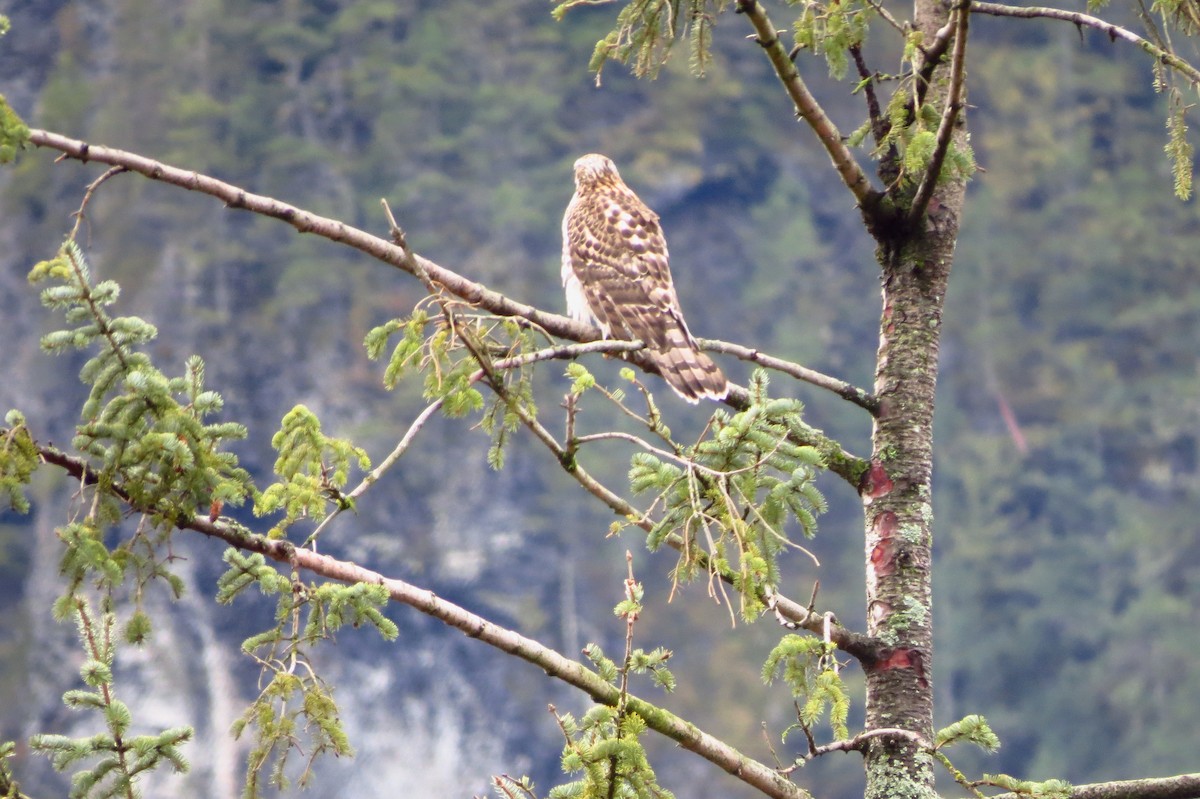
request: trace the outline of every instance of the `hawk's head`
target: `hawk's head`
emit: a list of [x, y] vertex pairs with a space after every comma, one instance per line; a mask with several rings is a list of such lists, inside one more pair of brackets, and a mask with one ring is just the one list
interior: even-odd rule
[[604, 183], [613, 183], [620, 182], [620, 177], [614, 162], [606, 156], [600, 154], [592, 153], [581, 157], [574, 163], [574, 172], [576, 187], [592, 186]]

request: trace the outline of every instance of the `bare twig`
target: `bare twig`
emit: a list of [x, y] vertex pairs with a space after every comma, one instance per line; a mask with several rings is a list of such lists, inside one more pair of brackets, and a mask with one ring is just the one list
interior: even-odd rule
[[105, 182], [113, 177], [126, 171], [126, 167], [118, 166], [113, 166], [87, 186], [79, 208], [73, 215], [76, 220], [68, 239], [76, 240], [80, 227], [84, 220], [87, 206], [98, 188]]
[[[779, 770], [781, 774], [787, 775], [795, 771], [800, 767], [818, 757], [834, 752], [861, 751], [868, 740], [878, 737], [893, 737], [906, 738], [926, 750], [932, 747], [917, 733], [901, 728], [878, 728], [861, 733], [852, 738], [835, 741], [822, 745], [817, 745], [808, 727], [801, 721], [797, 721], [807, 739], [809, 750], [806, 754], [798, 757], [794, 765]], [[799, 708], [797, 704], [797, 713], [799, 717]]]
[[[606, 340], [577, 344], [556, 346], [495, 361], [493, 367], [500, 370], [519, 368], [537, 362], [552, 359], [572, 359], [586, 353], [599, 352], [622, 352], [634, 350], [642, 346], [640, 342]], [[444, 403], [444, 397], [436, 400], [426, 407], [413, 421], [397, 445], [345, 498], [349, 500], [356, 500], [374, 485], [407, 451], [417, 433]], [[340, 505], [322, 521], [310, 535], [306, 543], [314, 543], [322, 531], [346, 509], [347, 505]], [[469, 383], [476, 383], [485, 376], [484, 370], [478, 370], [470, 378]]]
[[794, 702], [794, 706], [796, 713], [796, 720], [805, 736], [809, 751], [810, 756], [814, 756], [817, 749], [817, 745], [809, 725], [804, 722], [802, 712], [798, 702]]
[[[435, 412], [441, 408], [445, 398], [440, 397], [427, 406], [412, 422], [397, 445], [352, 491], [345, 495], [345, 499], [352, 501], [358, 499], [378, 481], [406, 452], [417, 434], [424, 426]], [[315, 543], [321, 532], [339, 515], [348, 507], [348, 503], [339, 503], [338, 507], [323, 520], [308, 537], [308, 542], [312, 542], [315, 550]]]
[[777, 771], [783, 772], [784, 768], [775, 750], [771, 736], [768, 730], [767, 724], [764, 720], [761, 725], [764, 742], [767, 746], [770, 753], [776, 765]]
[[620, 431], [608, 431], [578, 437], [574, 439], [577, 444], [581, 444], [604, 440], [618, 440], [627, 442], [639, 447], [663, 460], [673, 461], [686, 469], [694, 470], [710, 476], [719, 478], [726, 477], [756, 468], [758, 464], [750, 465], [737, 470], [727, 472], [701, 465], [680, 454], [662, 449], [651, 444], [638, 436]]
[[873, 415], [878, 415], [879, 401], [872, 393], [839, 379], [808, 368], [796, 363], [765, 354], [758, 350], [734, 343], [710, 339], [697, 339], [698, 343], [703, 350], [731, 355], [739, 359], [785, 374], [829, 391], [844, 399], [865, 409]]
[[1069, 22], [1078, 26], [1091, 28], [1104, 32], [1113, 40], [1119, 39], [1134, 44], [1157, 60], [1185, 76], [1195, 85], [1200, 83], [1200, 69], [1173, 53], [1163, 49], [1145, 38], [1125, 28], [1088, 14], [1056, 8], [1034, 6], [1020, 7], [982, 1], [970, 3], [972, 13], [1029, 19], [1042, 18]]
[[877, 0], [867, 0], [867, 2], [880, 16], [888, 24], [898, 32], [904, 35], [908, 33], [908, 23], [901, 23]]
[[840, 740], [815, 747], [804, 759], [810, 760], [828, 753], [839, 751], [859, 751], [869, 739], [879, 737], [887, 737], [906, 738], [926, 750], [931, 749], [929, 742], [925, 741], [919, 734], [912, 731], [900, 728], [876, 728], [859, 734], [849, 739]]

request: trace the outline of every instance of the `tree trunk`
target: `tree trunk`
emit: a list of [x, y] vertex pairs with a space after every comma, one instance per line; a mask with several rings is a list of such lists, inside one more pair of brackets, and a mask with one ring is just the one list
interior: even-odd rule
[[[930, 741], [933, 735], [932, 644], [932, 426], [942, 312], [964, 197], [963, 180], [950, 179], [936, 187], [924, 218], [900, 231], [897, 239], [880, 234], [878, 255], [883, 275], [883, 303], [874, 391], [882, 402], [873, 433], [872, 467], [861, 489], [865, 512], [868, 632], [882, 644], [876, 661], [867, 665], [866, 728], [899, 727]], [[913, 740], [897, 737], [872, 738], [866, 753], [867, 798], [934, 796], [931, 761]], [[948, 23], [949, 10], [936, 0], [916, 0], [916, 22], [927, 43]], [[949, 51], [932, 75], [925, 101], [940, 111], [946, 106]], [[953, 135], [960, 147], [965, 141], [965, 125], [961, 112]], [[899, 165], [885, 161], [880, 173], [896, 175]]]

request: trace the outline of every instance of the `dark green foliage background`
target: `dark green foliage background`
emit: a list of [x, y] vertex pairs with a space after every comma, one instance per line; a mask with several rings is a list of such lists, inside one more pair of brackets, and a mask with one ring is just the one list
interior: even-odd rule
[[[1096, 35], [1032, 22], [981, 20], [972, 29], [970, 119], [981, 172], [972, 182], [945, 323], [937, 437], [938, 723], [984, 713], [1005, 745], [994, 757], [964, 755], [960, 767], [1085, 782], [1196, 770], [1200, 581], [1200, 225], [1196, 204], [1173, 200], [1161, 100], [1141, 54]], [[698, 81], [680, 57], [654, 81], [635, 81], [610, 65], [598, 90], [584, 66], [612, 11], [581, 8], [555, 24], [544, 2], [272, 2], [268, 0], [110, 0], [88, 3], [10, 2], [13, 32], [0, 43], [0, 89], [32, 125], [163, 159], [382, 233], [379, 197], [387, 197], [418, 252], [519, 299], [560, 311], [559, 226], [575, 156], [602, 150], [664, 220], [683, 303], [696, 335], [741, 342], [869, 386], [878, 331], [877, 267], [855, 210], [735, 16], [718, 20], [716, 64]], [[761, 719], [778, 735], [793, 714], [785, 690], [760, 688], [759, 666], [781, 632], [768, 623], [729, 632], [727, 617], [696, 584], [667, 606], [669, 555], [648, 556], [634, 535], [605, 539], [609, 519], [536, 447], [518, 443], [500, 475], [485, 468], [486, 437], [442, 421], [423, 432], [406, 465], [327, 541], [336, 553], [426, 585], [570, 653], [591, 639], [616, 652], [622, 631], [610, 615], [630, 547], [648, 591], [640, 644], [671, 646], [680, 687], [668, 705], [762, 758]], [[417, 281], [331, 245], [184, 193], [124, 175], [102, 188], [80, 237], [96, 272], [123, 284], [122, 313], [139, 313], [163, 331], [151, 354], [166, 371], [198, 351], [227, 401], [226, 417], [251, 427], [239, 457], [258, 476], [271, 470], [270, 434], [296, 401], [317, 410], [330, 434], [351, 437], [381, 459], [420, 406], [417, 385], [386, 394], [360, 343], [369, 327], [409, 311], [422, 294]], [[39, 438], [68, 441], [83, 397], [74, 362], [39, 356], [36, 338], [48, 323], [24, 277], [31, 264], [55, 252], [94, 168], [60, 164], [38, 151], [0, 174], [0, 341], [4, 341], [0, 405], [23, 409]], [[364, 659], [397, 671], [396, 702], [430, 693], [424, 682], [451, 671], [480, 693], [447, 694], [503, 752], [487, 767], [532, 773], [547, 789], [556, 776], [558, 745], [545, 702], [578, 708], [579, 701], [469, 641], [441, 645], [435, 669], [406, 673], [405, 652], [443, 634], [436, 626], [398, 609], [399, 648], [342, 639], [329, 661]], [[52, 526], [61, 522], [64, 487], [40, 483], [34, 519], [0, 514], [0, 682], [0, 738], [62, 721], [42, 665], [58, 639], [34, 579], [53, 573]], [[862, 615], [861, 518], [853, 491], [828, 478], [829, 512], [813, 545], [823, 567], [795, 555], [789, 594], [805, 599], [819, 577], [822, 602], [854, 627]], [[815, 389], [776, 378], [773, 391], [805, 400], [808, 420], [865, 454], [870, 430], [863, 413]], [[707, 766], [660, 746], [659, 778], [679, 796], [729, 796], [738, 789]], [[862, 102], [825, 78], [825, 65], [802, 55], [799, 63], [844, 131], [861, 124]], [[820, 797], [855, 796], [861, 779], [849, 755], [801, 775]], [[619, 486], [629, 454], [614, 448], [590, 455], [589, 468]], [[540, 406], [552, 412], [568, 386], [555, 365], [541, 373]], [[699, 431], [702, 415], [661, 393], [675, 432]], [[212, 623], [231, 643], [257, 629], [243, 608]], [[204, 599], [221, 564], [199, 562], [192, 594]], [[338, 688], [351, 706], [375, 699], [352, 676]], [[466, 789], [482, 793], [486, 776], [465, 754]], [[207, 795], [203, 758], [193, 750], [193, 795]], [[597, 406], [584, 420], [602, 430], [608, 414]], [[615, 369], [597, 360], [588, 365], [615, 385]], [[338, 768], [378, 769], [371, 757]], [[215, 560], [211, 545], [191, 555]]]

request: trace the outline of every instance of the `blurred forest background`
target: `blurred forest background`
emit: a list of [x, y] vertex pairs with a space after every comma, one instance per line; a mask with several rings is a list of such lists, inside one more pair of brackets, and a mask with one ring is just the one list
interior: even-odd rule
[[[1081, 782], [1196, 771], [1200, 723], [1200, 224], [1196, 203], [1173, 199], [1161, 100], [1142, 53], [1071, 25], [978, 18], [972, 24], [970, 123], [981, 172], [972, 182], [947, 312], [938, 400], [936, 621], [938, 724], [981, 712], [1004, 741], [996, 756], [959, 755], [959, 767]], [[583, 8], [554, 23], [545, 0], [189, 0], [16, 0], [3, 4], [14, 30], [0, 42], [0, 89], [31, 125], [155, 157], [386, 234], [379, 198], [387, 198], [417, 252], [514, 297], [561, 313], [560, 224], [577, 155], [604, 151], [663, 219], [684, 307], [696, 335], [736, 341], [870, 387], [879, 314], [877, 267], [856, 211], [737, 16], [718, 20], [716, 62], [702, 80], [689, 76], [683, 52], [656, 81], [637, 81], [610, 65], [599, 89], [585, 69], [595, 41], [610, 29], [615, 8]], [[763, 687], [757, 670], [781, 631], [771, 622], [736, 627], [697, 583], [668, 603], [670, 555], [649, 555], [636, 535], [605, 538], [611, 517], [564, 475], [545, 451], [519, 441], [499, 474], [485, 465], [486, 435], [442, 420], [423, 431], [404, 465], [322, 538], [324, 550], [414, 582], [571, 654], [590, 640], [619, 651], [624, 630], [613, 616], [629, 547], [649, 598], [638, 643], [672, 647], [680, 689], [663, 703], [764, 760], [763, 721], [782, 756], [801, 742], [778, 743], [794, 712], [784, 687]], [[131, 175], [101, 189], [80, 238], [96, 271], [124, 287], [120, 308], [160, 327], [153, 357], [170, 374], [194, 351], [208, 362], [208, 383], [252, 434], [237, 449], [245, 467], [264, 477], [275, 459], [269, 438], [294, 403], [314, 408], [330, 434], [351, 437], [381, 459], [422, 405], [417, 385], [386, 393], [360, 345], [368, 327], [410, 311], [423, 292], [412, 278], [284, 226]], [[399, 643], [348, 633], [323, 651], [358, 757], [323, 764], [312, 795], [448, 797], [485, 793], [490, 773], [532, 774], [543, 791], [556, 783], [561, 736], [545, 705], [578, 712], [585, 704], [535, 671], [401, 607]], [[256, 691], [256, 668], [237, 652], [241, 639], [269, 625], [271, 606], [241, 599], [231, 608], [211, 603], [222, 545], [177, 537], [191, 591], [160, 620], [154, 641], [119, 673], [119, 685], [149, 723], [197, 725], [192, 774], [168, 784], [173, 797], [236, 797], [243, 769], [227, 729]], [[37, 337], [50, 323], [24, 276], [61, 243], [86, 184], [101, 172], [34, 151], [0, 174], [0, 409], [21, 408], [41, 440], [69, 441], [83, 396], [76, 360], [40, 355]], [[0, 514], [0, 739], [36, 730], [80, 734], [59, 696], [76, 681], [74, 630], [51, 622], [48, 603], [58, 593], [56, 536], [72, 486], [43, 476], [31, 517]], [[825, 480], [830, 509], [812, 546], [822, 566], [791, 555], [789, 595], [805, 600], [819, 578], [822, 602], [853, 628], [863, 619], [861, 512], [857, 497], [837, 479]], [[862, 411], [810, 386], [775, 377], [774, 392], [804, 399], [809, 421], [865, 454], [870, 426]], [[664, 786], [692, 798], [743, 796], [733, 779], [662, 742], [651, 749]], [[857, 757], [830, 755], [798, 777], [822, 799], [862, 795]], [[801, 54], [799, 65], [845, 132], [863, 121], [862, 100], [826, 78], [824, 64]], [[62, 779], [31, 755], [19, 767], [35, 795], [62, 795]], [[706, 409], [685, 407], [654, 381], [675, 430], [700, 429]], [[558, 364], [541, 371], [541, 408], [555, 409], [568, 385]], [[616, 448], [589, 469], [621, 486], [629, 453]], [[594, 358], [588, 365], [615, 383], [615, 368]], [[584, 419], [598, 429], [607, 421], [599, 407]], [[723, 360], [733, 378], [745, 380], [744, 365]]]

